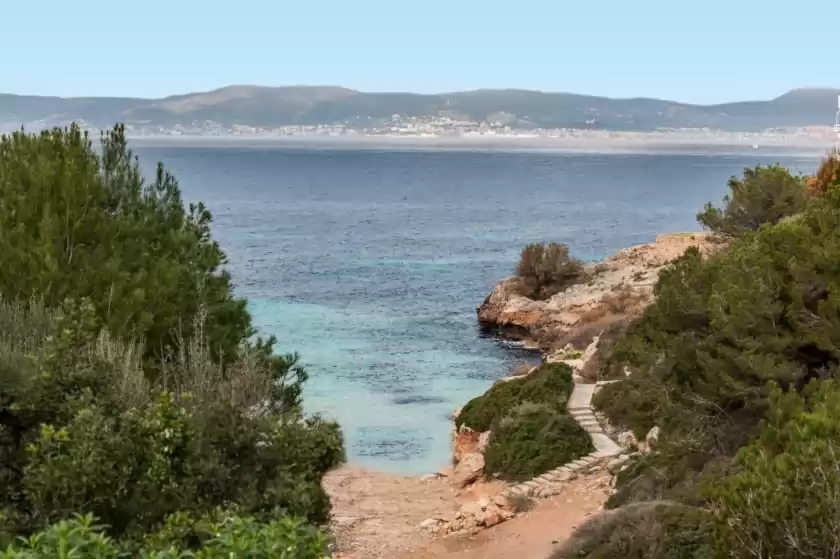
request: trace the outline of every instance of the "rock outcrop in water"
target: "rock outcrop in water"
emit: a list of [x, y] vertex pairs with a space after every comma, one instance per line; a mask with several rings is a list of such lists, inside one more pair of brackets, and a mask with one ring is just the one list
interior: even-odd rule
[[705, 254], [716, 251], [720, 246], [707, 233], [660, 235], [654, 243], [624, 249], [604, 260], [586, 267], [588, 281], [574, 286], [543, 301], [531, 300], [519, 294], [517, 278], [509, 278], [500, 282], [477, 310], [479, 323], [484, 329], [497, 331], [504, 337], [520, 340], [548, 352], [560, 350], [569, 344], [584, 349], [593, 338], [616, 322], [637, 316], [653, 300], [653, 288], [660, 272], [667, 263], [683, 254], [688, 247], [696, 246]]

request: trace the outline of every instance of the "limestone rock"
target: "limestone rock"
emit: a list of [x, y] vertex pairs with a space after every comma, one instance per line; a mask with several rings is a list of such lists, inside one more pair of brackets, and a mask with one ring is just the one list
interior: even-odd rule
[[[576, 339], [575, 344], [590, 342], [586, 339], [612, 323], [636, 317], [654, 298], [653, 290], [660, 271], [667, 263], [682, 254], [689, 246], [697, 246], [704, 255], [721, 250], [723, 245], [713, 242], [710, 235], [699, 233], [693, 236], [677, 235], [664, 235], [657, 238], [656, 242], [623, 250], [601, 262], [585, 267], [591, 281], [574, 285], [546, 300], [536, 301], [520, 296], [522, 281], [518, 278], [508, 278], [498, 284], [477, 310], [478, 320], [482, 327], [499, 329], [503, 335], [532, 342], [543, 350], [562, 345], [568, 347], [567, 341]], [[598, 348], [590, 344], [586, 351], [593, 352]]]
[[483, 454], [475, 452], [464, 455], [455, 468], [452, 477], [453, 484], [459, 488], [465, 487], [478, 480], [483, 475], [484, 471], [485, 462]]
[[491, 430], [480, 433], [476, 446], [476, 452], [484, 454], [490, 441], [491, 435]]
[[447, 524], [445, 531], [448, 533], [459, 532], [466, 532], [472, 534], [476, 533], [482, 529], [494, 526], [511, 518], [516, 515], [508, 508], [498, 505], [495, 499], [492, 503], [488, 498], [483, 498], [476, 501], [464, 504], [458, 512], [453, 520]]
[[647, 434], [645, 440], [649, 447], [654, 445], [658, 442], [660, 431], [659, 426], [654, 426]]
[[431, 532], [436, 532], [444, 521], [438, 518], [429, 518], [420, 523], [419, 528], [427, 530]]
[[624, 431], [618, 434], [617, 441], [618, 445], [625, 449], [629, 449], [633, 447], [638, 445], [634, 435], [631, 431]]
[[459, 429], [453, 433], [453, 460], [455, 464], [460, 463], [466, 455], [477, 452], [478, 445], [481, 434], [473, 430], [465, 425], [461, 425]]

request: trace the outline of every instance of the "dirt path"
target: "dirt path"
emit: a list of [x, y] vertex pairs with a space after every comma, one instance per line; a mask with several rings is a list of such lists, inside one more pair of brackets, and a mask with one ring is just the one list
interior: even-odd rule
[[494, 495], [502, 489], [502, 484], [486, 484], [466, 492], [458, 492], [444, 479], [427, 479], [398, 476], [351, 466], [344, 466], [328, 474], [322, 483], [329, 494], [333, 505], [331, 531], [336, 538], [335, 559], [396, 559], [408, 551], [422, 548], [430, 542], [431, 536], [419, 527], [420, 523], [429, 518], [451, 518], [463, 503], [486, 494]]
[[482, 532], [473, 538], [453, 537], [433, 541], [416, 551], [410, 551], [398, 557], [402, 559], [548, 559], [552, 551], [572, 533], [574, 529], [591, 515], [601, 510], [606, 499], [609, 476], [602, 474], [596, 474], [571, 483], [562, 493], [549, 499], [540, 499], [533, 510], [521, 516]]

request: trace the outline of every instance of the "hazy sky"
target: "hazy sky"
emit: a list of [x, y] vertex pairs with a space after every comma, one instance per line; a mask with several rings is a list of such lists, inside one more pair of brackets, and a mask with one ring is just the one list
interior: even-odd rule
[[211, 89], [230, 84], [288, 85], [299, 84], [340, 85], [370, 91], [442, 92], [467, 89], [512, 87], [627, 97], [648, 96], [703, 103], [770, 98], [798, 86], [840, 86], [839, 34], [829, 26], [840, 26], [840, 3], [836, 0], [708, 0], [691, 2], [668, 0], [519, 0], [515, 1], [431, 0], [203, 0], [145, 0], [125, 2], [106, 0], [0, 0], [0, 53], [0, 92], [70, 96], [107, 95], [152, 97]]

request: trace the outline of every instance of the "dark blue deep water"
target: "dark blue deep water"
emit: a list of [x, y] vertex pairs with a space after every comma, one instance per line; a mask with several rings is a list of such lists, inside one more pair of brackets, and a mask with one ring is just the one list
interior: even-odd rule
[[449, 462], [449, 414], [528, 356], [479, 335], [474, 311], [499, 279], [511, 274], [520, 249], [528, 242], [555, 240], [568, 243], [577, 257], [597, 260], [623, 247], [652, 241], [658, 233], [698, 230], [694, 216], [706, 200], [720, 200], [728, 178], [748, 165], [779, 162], [801, 172], [813, 171], [817, 159], [747, 155], [615, 155], [426, 151], [333, 150], [269, 146], [255, 147], [144, 147], [136, 149], [147, 172], [161, 159], [180, 181], [186, 199], [205, 201], [215, 215], [214, 234], [228, 253], [238, 293], [248, 298], [257, 324], [264, 332], [276, 334], [284, 351], [299, 351], [312, 376], [305, 393], [307, 409], [337, 418], [344, 428], [351, 462], [402, 473], [426, 473]]

